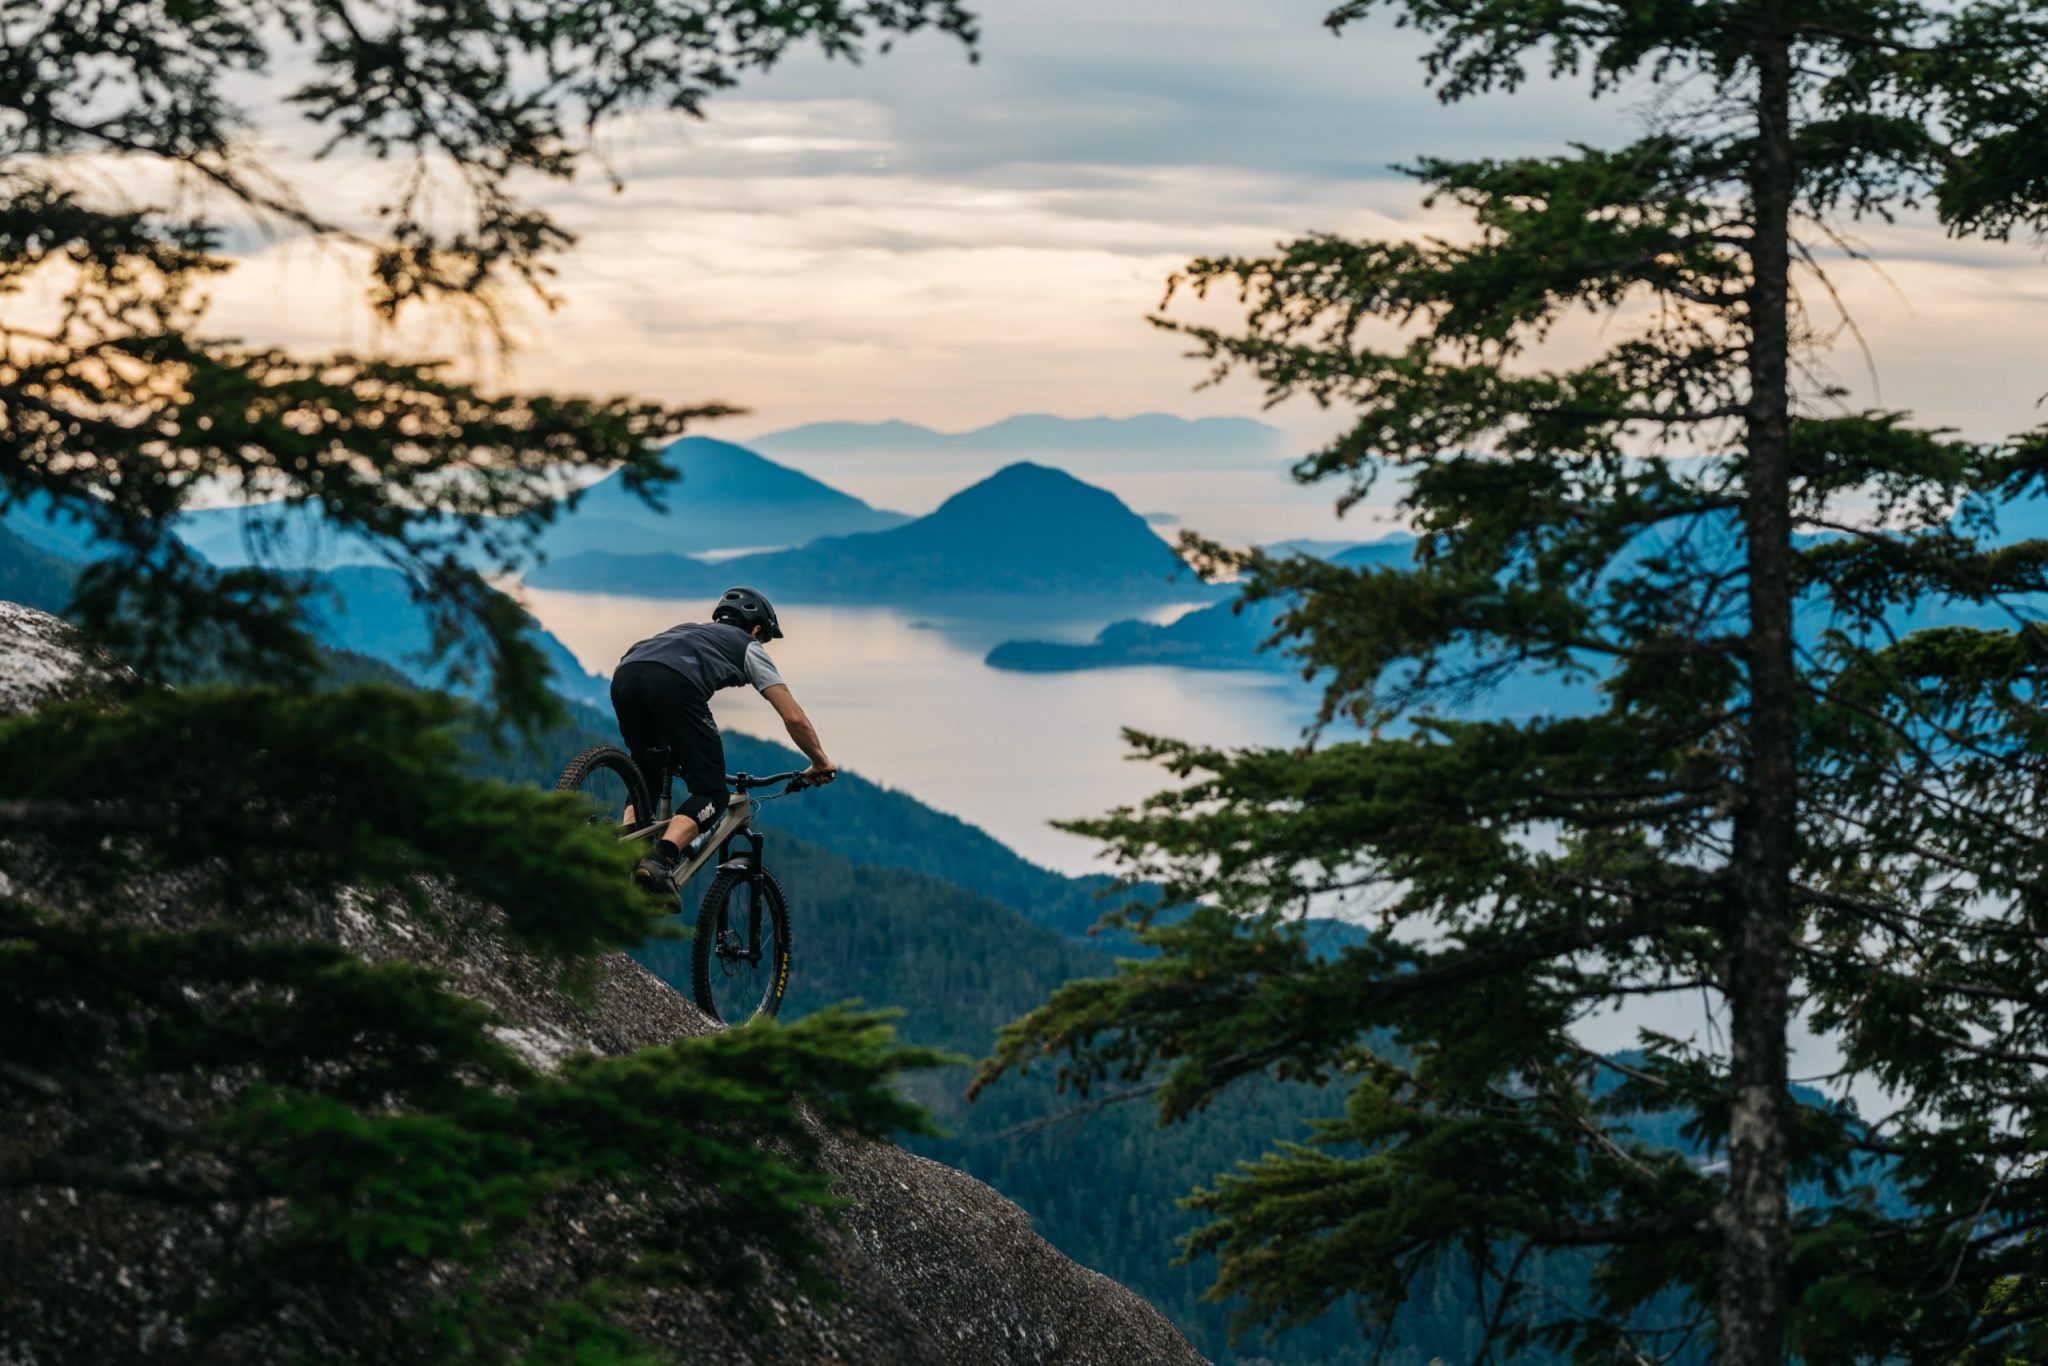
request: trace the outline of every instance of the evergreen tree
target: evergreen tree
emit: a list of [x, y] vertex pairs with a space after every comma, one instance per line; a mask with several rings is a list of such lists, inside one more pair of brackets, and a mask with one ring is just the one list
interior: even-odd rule
[[[1967, 1350], [2032, 1360], [2048, 1352], [2037, 1284], [2048, 1195], [2039, 1161], [2048, 1052], [2042, 910], [2046, 543], [2017, 537], [2010, 514], [2048, 470], [2048, 436], [1977, 443], [1848, 404], [1824, 374], [1837, 306], [1826, 276], [1857, 220], [1931, 211], [1950, 232], [1998, 239], [2048, 228], [2048, 5], [1817, 0], [1353, 0], [1328, 16], [1338, 30], [1383, 7], [1431, 38], [1428, 76], [1446, 100], [1517, 87], [1531, 71], [1588, 74], [1597, 93], [1661, 91], [1652, 126], [1628, 146], [1504, 160], [1423, 161], [1413, 174], [1474, 222], [1460, 240], [1298, 240], [1270, 258], [1198, 260], [1173, 288], [1241, 291], [1243, 327], [1178, 324], [1216, 368], [1356, 412], [1348, 431], [1297, 468], [1357, 501], [1388, 470], [1421, 539], [1413, 572], [1209, 552], [1248, 576], [1247, 600], [1284, 605], [1279, 641], [1328, 681], [1323, 728], [1303, 752], [1231, 752], [1136, 736], [1184, 784], [1138, 807], [1079, 824], [1165, 895], [1126, 913], [1158, 955], [1062, 990], [1008, 1032], [982, 1080], [1050, 1054], [1080, 1089], [1141, 1082], [1170, 1122], [1258, 1074], [1345, 1086], [1345, 1116], [1223, 1175], [1191, 1199], [1211, 1220], [1193, 1239], [1249, 1326], [1299, 1323], [1344, 1300], [1383, 1323], [1434, 1275], [1473, 1276], [1486, 1292], [1493, 1347], [1570, 1346], [1584, 1359], [1660, 1360], [1705, 1336], [1722, 1362], [1949, 1359]], [[1625, 1002], [1693, 995], [1710, 1002], [1717, 1025], [1699, 1039], [1644, 1033], [1640, 1060], [1596, 1057], [1575, 1028]], [[1883, 1091], [1882, 1114], [1788, 1098], [1788, 1043], [1803, 1021], [1842, 1050], [1832, 1083]], [[1486, 718], [1484, 699], [1544, 674], [1578, 681], [1580, 709], [1518, 723]], [[1337, 899], [1378, 914], [1370, 941], [1318, 956], [1295, 930], [1304, 912]], [[1586, 364], [1555, 365], [1540, 344], [1579, 313], [1601, 316], [1604, 349]], [[1526, 1268], [1560, 1252], [1593, 1259], [1587, 1298], [1538, 1293]], [[1631, 1116], [1689, 1114], [1687, 1144], [1648, 1143]]]
[[[203, 333], [205, 282], [230, 266], [219, 252], [229, 225], [248, 219], [327, 245], [363, 266], [380, 316], [434, 304], [493, 328], [522, 287], [546, 304], [550, 259], [573, 239], [522, 191], [585, 167], [603, 119], [650, 106], [697, 114], [708, 97], [806, 42], [853, 59], [869, 39], [935, 26], [971, 40], [972, 20], [955, 0], [837, 0], [794, 6], [770, 0], [688, 0], [567, 6], [536, 0], [391, 5], [360, 0], [156, 0], [56, 8], [33, 0], [0, 0], [0, 292], [12, 315], [0, 340], [0, 501], [42, 494], [94, 533], [111, 552], [81, 578], [73, 615], [150, 670], [206, 630], [227, 660], [307, 664], [304, 640], [289, 629], [295, 585], [263, 572], [213, 572], [175, 539], [172, 516], [197, 493], [314, 506], [339, 530], [369, 534], [411, 579], [447, 637], [479, 632], [504, 705], [521, 714], [548, 705], [510, 604], [487, 591], [482, 572], [508, 568], [559, 504], [557, 474], [622, 467], [629, 491], [651, 495], [667, 477], [652, 444], [724, 409], [488, 392], [455, 379], [445, 365], [343, 354], [312, 358], [238, 344]], [[235, 91], [277, 63], [301, 75], [280, 97], [322, 137], [321, 156], [347, 151], [393, 165], [378, 202], [356, 210], [313, 203], [260, 155]]]
[[[618, 848], [553, 795], [467, 777], [459, 711], [448, 699], [375, 685], [311, 689], [320, 662], [297, 617], [306, 583], [261, 568], [216, 572], [177, 540], [175, 514], [198, 496], [276, 499], [376, 542], [491, 687], [492, 726], [529, 730], [558, 713], [522, 614], [485, 577], [517, 562], [579, 472], [617, 467], [649, 498], [664, 477], [653, 445], [717, 408], [487, 392], [438, 364], [248, 347], [204, 332], [204, 284], [225, 269], [226, 226], [250, 215], [360, 260], [382, 313], [439, 306], [493, 327], [519, 288], [544, 301], [549, 260], [570, 238], [522, 193], [579, 168], [604, 118], [648, 105], [686, 111], [804, 42], [849, 59], [878, 39], [933, 26], [971, 40], [970, 18], [950, 0], [377, 3], [373, 0], [141, 0], [64, 6], [0, 0], [0, 507], [55, 508], [95, 550], [66, 614], [141, 672], [135, 685], [0, 723], [0, 1191], [10, 1241], [64, 1219], [79, 1248], [127, 1236], [143, 1251], [154, 1323], [106, 1323], [110, 1340], [205, 1359], [635, 1361], [631, 1301], [646, 1284], [742, 1285], [771, 1264], [825, 1293], [810, 1217], [837, 1201], [814, 1162], [813, 1120], [875, 1134], [924, 1125], [892, 1080], [940, 1055], [900, 1045], [878, 1016], [829, 1010], [791, 1027], [730, 1031], [610, 1059], [532, 1067], [494, 1031], [495, 1016], [413, 961], [371, 961], [343, 946], [341, 918], [443, 942], [480, 924], [575, 989], [593, 952], [647, 940], [659, 914], [628, 888]], [[262, 159], [236, 95], [276, 65], [295, 77], [284, 98], [337, 150], [388, 163], [387, 197], [358, 220], [332, 217]], [[43, 1312], [12, 1274], [0, 1294], [8, 1353], [36, 1357]], [[594, 1223], [574, 1258], [535, 1261], [533, 1235], [579, 1217]], [[226, 675], [243, 685], [164, 690], [162, 679]]]

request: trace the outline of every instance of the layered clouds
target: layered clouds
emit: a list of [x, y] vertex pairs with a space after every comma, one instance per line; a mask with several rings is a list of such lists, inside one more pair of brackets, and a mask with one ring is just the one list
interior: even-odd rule
[[[1571, 83], [1444, 107], [1422, 87], [1416, 37], [1379, 19], [1334, 37], [1320, 26], [1323, 0], [987, 0], [980, 62], [943, 37], [921, 36], [857, 68], [806, 56], [712, 104], [707, 121], [641, 114], [603, 129], [604, 155], [623, 192], [599, 174], [533, 189], [582, 239], [555, 283], [565, 306], [549, 313], [529, 303], [513, 329], [523, 348], [508, 359], [481, 353], [509, 379], [552, 388], [632, 392], [680, 402], [719, 398], [754, 410], [719, 434], [745, 436], [822, 418], [904, 418], [948, 429], [978, 425], [1013, 412], [1255, 414], [1261, 396], [1243, 384], [1194, 391], [1201, 371], [1144, 321], [1170, 272], [1194, 254], [1257, 251], [1304, 229], [1396, 236], [1458, 231], [1457, 220], [1429, 210], [1391, 166], [1425, 153], [1506, 155], [1625, 140], [1665, 110], [1641, 92], [1593, 102]], [[1952, 244], [1929, 222], [1870, 227], [1875, 266], [1841, 263], [1837, 281], [1868, 346], [1878, 385], [1848, 332], [1835, 356], [1835, 377], [1858, 393], [1985, 437], [2031, 425], [2048, 379], [2048, 349], [2033, 322], [2048, 285], [2038, 249]], [[245, 269], [218, 289], [217, 325], [243, 336], [310, 346], [375, 344], [381, 338], [356, 302], [345, 257], [298, 241], [249, 237]], [[318, 173], [314, 193], [368, 202], [369, 171], [340, 162]], [[1302, 447], [1332, 427], [1334, 416], [1291, 408], [1275, 415]], [[403, 339], [460, 354], [475, 341], [443, 320]], [[293, 145], [299, 136], [280, 116], [273, 135]]]

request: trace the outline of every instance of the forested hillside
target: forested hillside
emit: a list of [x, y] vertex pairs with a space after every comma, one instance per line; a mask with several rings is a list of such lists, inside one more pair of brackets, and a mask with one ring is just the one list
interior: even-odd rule
[[[687, 436], [664, 447], [659, 459], [676, 474], [676, 490], [686, 490], [657, 510], [639, 499], [621, 472], [611, 472], [577, 493], [574, 507], [565, 507], [540, 536], [536, 549], [550, 557], [589, 551], [691, 552], [803, 543], [816, 538], [891, 527], [908, 520], [903, 515], [879, 509], [744, 448], [708, 438]], [[385, 563], [375, 539], [338, 528], [313, 504], [260, 503], [189, 510], [176, 522], [179, 536], [215, 565], [243, 566], [258, 562], [295, 569], [329, 569], [344, 565]]]
[[39, 547], [0, 524], [0, 599], [52, 612], [60, 611], [70, 597], [77, 566], [57, 555]]
[[[477, 641], [462, 642], [436, 657], [432, 626], [424, 609], [413, 597], [403, 576], [388, 567], [373, 565], [342, 565], [317, 575], [317, 590], [308, 601], [308, 624], [315, 637], [327, 647], [383, 660], [421, 683], [460, 692], [472, 691], [478, 681]], [[549, 685], [562, 696], [583, 701], [602, 700], [607, 693], [607, 681], [587, 674], [571, 652], [556, 637], [536, 627], [532, 636], [550, 672]]]

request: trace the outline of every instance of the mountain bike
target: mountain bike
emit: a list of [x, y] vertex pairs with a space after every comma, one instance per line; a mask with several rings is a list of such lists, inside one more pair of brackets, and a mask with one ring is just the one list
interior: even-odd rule
[[[712, 831], [701, 834], [674, 877], [680, 912], [686, 913], [686, 885], [700, 869], [716, 867], [698, 910], [692, 944], [692, 990], [698, 1007], [715, 1021], [737, 1023], [756, 1016], [775, 1016], [786, 993], [790, 963], [789, 912], [781, 885], [763, 866], [765, 835], [751, 824], [755, 808], [808, 787], [801, 770], [763, 776], [725, 775], [734, 793]], [[579, 796], [590, 823], [614, 827], [621, 842], [652, 838], [664, 829], [672, 815], [673, 768], [667, 750], [646, 750], [653, 772], [645, 775], [626, 752], [612, 746], [595, 746], [577, 755], [562, 772], [555, 789]], [[756, 798], [751, 792], [786, 783], [780, 794]]]

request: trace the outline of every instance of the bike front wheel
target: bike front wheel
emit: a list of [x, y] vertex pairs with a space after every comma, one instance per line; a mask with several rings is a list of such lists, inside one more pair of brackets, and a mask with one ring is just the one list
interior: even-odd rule
[[654, 819], [645, 780], [629, 755], [613, 746], [593, 746], [574, 757], [559, 777], [555, 790], [575, 793], [587, 821], [594, 825], [609, 826], [623, 834]]
[[771, 874], [736, 868], [719, 871], [707, 890], [698, 915], [692, 946], [693, 990], [698, 1006], [714, 1020], [736, 1025], [756, 1016], [774, 1016], [780, 1008], [789, 978], [790, 942], [787, 906], [782, 890]]

